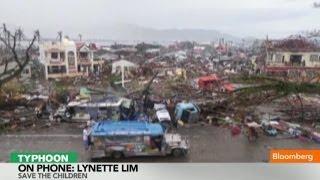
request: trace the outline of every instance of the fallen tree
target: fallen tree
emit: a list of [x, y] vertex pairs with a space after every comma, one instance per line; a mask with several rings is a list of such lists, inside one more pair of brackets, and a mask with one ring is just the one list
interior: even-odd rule
[[[260, 76], [244, 76], [233, 79], [233, 82], [246, 82], [254, 85], [247, 87], [239, 89], [234, 91], [232, 97], [228, 99], [231, 100], [236, 105], [244, 106], [257, 105], [267, 103], [283, 98], [287, 98], [293, 95], [295, 96], [300, 107], [301, 121], [305, 121], [305, 109], [303, 101], [301, 95], [304, 94], [320, 94], [320, 83], [312, 83], [309, 81], [298, 82], [296, 81], [291, 81], [284, 79], [268, 77]], [[288, 101], [288, 105], [292, 105], [289, 103]]]

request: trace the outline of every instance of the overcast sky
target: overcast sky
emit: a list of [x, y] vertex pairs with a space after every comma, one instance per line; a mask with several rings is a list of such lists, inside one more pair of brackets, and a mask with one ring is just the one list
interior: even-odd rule
[[111, 37], [100, 37], [105, 35], [102, 32], [107, 31], [120, 24], [130, 24], [159, 29], [187, 28], [192, 29], [214, 29], [226, 33], [241, 37], [253, 36], [256, 37], [265, 37], [267, 34], [272, 37], [281, 37], [296, 33], [303, 30], [311, 30], [316, 28], [320, 28], [320, 9], [314, 9], [312, 6], [314, 0], [0, 0], [0, 23], [6, 23], [13, 27], [21, 26], [25, 31], [29, 32], [35, 29], [39, 29], [42, 35], [46, 37], [55, 37], [57, 31], [62, 30], [71, 36], [76, 37], [79, 32], [85, 37], [96, 38], [113, 38]]

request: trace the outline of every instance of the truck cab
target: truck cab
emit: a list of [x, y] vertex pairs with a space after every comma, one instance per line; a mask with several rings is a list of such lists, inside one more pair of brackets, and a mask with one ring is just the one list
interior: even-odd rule
[[200, 116], [200, 108], [194, 103], [190, 103], [182, 102], [177, 104], [175, 110], [175, 119], [177, 120], [181, 120], [185, 123], [194, 123], [198, 121]]

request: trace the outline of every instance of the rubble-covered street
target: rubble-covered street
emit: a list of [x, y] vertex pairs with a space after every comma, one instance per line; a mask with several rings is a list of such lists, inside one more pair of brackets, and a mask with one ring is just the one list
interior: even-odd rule
[[[309, 140], [300, 140], [277, 137], [277, 138], [264, 136], [258, 141], [253, 143], [248, 141], [246, 137], [242, 135], [236, 137], [232, 137], [229, 129], [212, 126], [198, 126], [200, 125], [190, 128], [185, 128], [178, 130], [182, 134], [188, 136], [191, 144], [190, 154], [185, 158], [163, 157], [139, 157], [125, 158], [115, 161], [126, 162], [268, 162], [268, 149], [273, 148], [319, 148], [319, 144], [316, 144]], [[57, 151], [75, 151], [79, 153], [79, 158], [81, 162], [87, 162], [86, 155], [82, 142], [82, 137], [81, 130], [77, 124], [60, 124], [49, 129], [37, 130], [38, 131], [29, 130], [19, 131], [21, 132], [1, 135], [0, 158], [1, 161], [8, 161], [8, 158], [11, 151], [19, 150], [22, 151], [40, 151], [44, 150]], [[114, 161], [114, 159], [100, 159], [97, 161]]]

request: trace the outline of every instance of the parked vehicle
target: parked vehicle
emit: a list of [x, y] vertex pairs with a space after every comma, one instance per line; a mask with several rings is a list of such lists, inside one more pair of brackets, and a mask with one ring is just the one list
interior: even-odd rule
[[200, 109], [196, 104], [192, 103], [179, 103], [176, 105], [175, 112], [175, 119], [178, 120], [182, 120], [184, 122], [191, 123], [199, 121]]
[[187, 154], [189, 148], [188, 141], [180, 135], [171, 133], [165, 133], [161, 125], [157, 123], [149, 123], [141, 121], [100, 121], [93, 126], [91, 130], [91, 137], [92, 145], [89, 151], [89, 155], [91, 159], [95, 158], [104, 157], [112, 157], [116, 158], [134, 156], [164, 156], [169, 155], [178, 156], [182, 156]]
[[70, 121], [72, 117], [71, 113], [72, 113], [70, 108], [67, 107], [69, 106], [63, 105], [61, 106], [60, 106], [54, 114], [53, 117], [55, 120], [60, 122], [61, 121]]
[[98, 101], [93, 102], [85, 101], [72, 101], [67, 104], [60, 107], [58, 109], [55, 113], [54, 116], [55, 119], [60, 120], [71, 121], [69, 120], [78, 121], [87, 121], [92, 118], [96, 120], [103, 119], [108, 119], [119, 120], [120, 116], [120, 106], [122, 102], [122, 101], [121, 97], [117, 99], [112, 101], [109, 99], [105, 99]]
[[156, 122], [158, 122], [163, 126], [164, 130], [168, 130], [171, 126], [172, 128], [173, 122], [172, 123], [170, 115], [167, 109], [165, 104], [154, 104], [154, 109], [156, 112], [156, 118], [155, 116]]
[[10, 124], [11, 119], [6, 117], [0, 117], [0, 128], [6, 126]]

